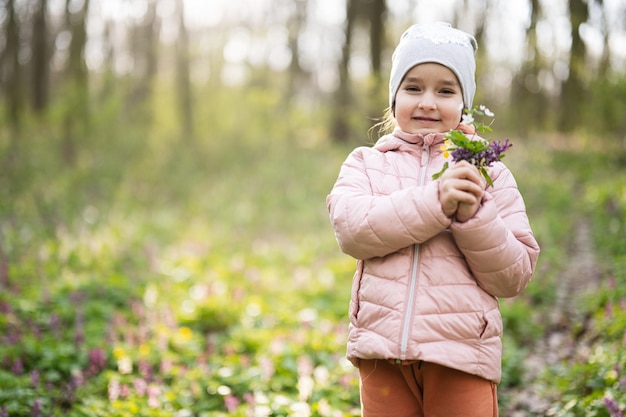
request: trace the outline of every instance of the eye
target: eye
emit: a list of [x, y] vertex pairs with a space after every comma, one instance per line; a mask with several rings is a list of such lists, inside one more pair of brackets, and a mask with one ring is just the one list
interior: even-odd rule
[[440, 91], [440, 92], [445, 95], [455, 95], [456, 93], [456, 91], [452, 89], [445, 88]]
[[415, 85], [407, 85], [406, 87], [405, 85], [405, 90], [409, 92], [418, 92], [422, 90], [417, 86]]

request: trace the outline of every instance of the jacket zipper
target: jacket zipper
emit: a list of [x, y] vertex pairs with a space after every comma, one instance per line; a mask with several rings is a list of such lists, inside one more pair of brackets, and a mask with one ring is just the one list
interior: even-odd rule
[[[413, 257], [409, 287], [409, 294], [405, 314], [401, 342], [401, 360], [405, 360], [408, 347], [411, 320], [414, 310], [415, 294], [417, 285], [419, 244], [414, 244], [413, 251]], [[427, 145], [423, 145], [422, 150], [420, 168], [420, 185], [423, 186], [426, 181], [426, 176], [429, 157], [430, 159], [430, 147]]]

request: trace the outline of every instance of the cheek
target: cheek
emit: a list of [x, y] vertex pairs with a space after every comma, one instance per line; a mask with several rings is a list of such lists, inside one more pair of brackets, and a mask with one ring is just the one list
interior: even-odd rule
[[461, 121], [462, 117], [462, 112], [461, 110], [457, 110], [456, 106], [454, 109], [450, 109], [450, 110], [446, 115], [446, 124], [448, 128], [452, 129], [456, 128]]
[[407, 107], [405, 103], [401, 98], [397, 98], [395, 103], [394, 106], [394, 115], [397, 117], [402, 115], [406, 113], [406, 109]]
[[462, 109], [464, 108], [462, 107], [460, 108], [456, 108], [452, 111], [450, 113], [450, 118], [455, 121], [458, 122], [460, 122], [462, 118], [463, 113]]
[[413, 100], [409, 97], [403, 94], [398, 94], [396, 98], [395, 105], [395, 113], [400, 114], [408, 112], [412, 112], [414, 107]]

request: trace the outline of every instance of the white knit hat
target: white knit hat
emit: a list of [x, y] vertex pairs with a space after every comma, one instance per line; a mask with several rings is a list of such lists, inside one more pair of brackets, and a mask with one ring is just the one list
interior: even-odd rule
[[477, 48], [477, 42], [473, 36], [460, 30], [454, 28], [449, 24], [440, 22], [426, 25], [418, 24], [409, 27], [403, 34], [392, 56], [392, 65], [389, 86], [389, 105], [393, 107], [397, 91], [406, 73], [416, 65], [424, 63], [437, 63], [445, 66], [451, 70], [456, 76], [461, 85], [463, 96], [463, 101], [466, 108], [471, 108], [472, 103], [476, 88], [475, 77], [476, 64], [474, 55]]

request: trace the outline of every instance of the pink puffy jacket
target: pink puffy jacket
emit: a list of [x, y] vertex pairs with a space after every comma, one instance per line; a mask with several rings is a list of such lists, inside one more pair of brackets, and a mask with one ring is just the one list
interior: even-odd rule
[[443, 213], [438, 196], [438, 182], [430, 178], [443, 167], [444, 159], [440, 148], [444, 134], [412, 135], [396, 130], [393, 134], [382, 137], [374, 147], [361, 147], [354, 150], [343, 164], [337, 181], [326, 201], [337, 240], [342, 250], [358, 260], [354, 278], [349, 312], [350, 326], [347, 356], [358, 367], [358, 358], [432, 362], [479, 376], [498, 383], [501, 377], [501, 346], [502, 322], [497, 297], [512, 297], [520, 293], [530, 281], [540, 250], [531, 230], [523, 201], [511, 172], [500, 161], [488, 170], [495, 186], [487, 188], [481, 207], [473, 218], [464, 223], [454, 222]]

